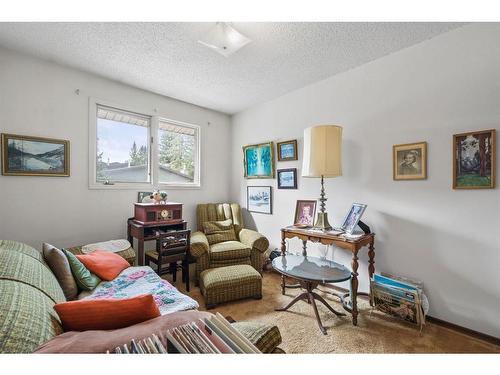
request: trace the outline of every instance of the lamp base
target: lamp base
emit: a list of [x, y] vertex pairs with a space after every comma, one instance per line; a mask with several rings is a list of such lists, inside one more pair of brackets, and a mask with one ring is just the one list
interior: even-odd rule
[[317, 219], [315, 225], [314, 224], [314, 229], [322, 230], [323, 231], [327, 231], [332, 229], [332, 226], [329, 224], [327, 214], [326, 212], [319, 212], [317, 215]]

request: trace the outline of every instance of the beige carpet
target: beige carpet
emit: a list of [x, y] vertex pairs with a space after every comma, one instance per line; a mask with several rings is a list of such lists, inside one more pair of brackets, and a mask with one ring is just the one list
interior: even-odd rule
[[[372, 312], [367, 300], [357, 299], [360, 310], [357, 327], [353, 326], [350, 315], [338, 318], [320, 304], [318, 304], [321, 319], [327, 330], [327, 335], [323, 335], [318, 328], [312, 307], [301, 300], [286, 312], [277, 312], [273, 309], [286, 305], [298, 293], [299, 289], [288, 289], [286, 295], [281, 295], [279, 274], [265, 271], [263, 281], [263, 300], [244, 300], [220, 305], [210, 312], [218, 311], [225, 316], [229, 316], [238, 321], [255, 321], [276, 324], [281, 331], [283, 343], [279, 346], [288, 353], [500, 353], [500, 347], [492, 344], [434, 324], [427, 323], [420, 335], [418, 329], [408, 324], [400, 322], [377, 311]], [[192, 290], [188, 294], [199, 302], [201, 311], [206, 309], [199, 289], [192, 284]], [[320, 293], [337, 311], [343, 311], [338, 299], [325, 293]], [[177, 286], [183, 293], [186, 289], [177, 281]]]

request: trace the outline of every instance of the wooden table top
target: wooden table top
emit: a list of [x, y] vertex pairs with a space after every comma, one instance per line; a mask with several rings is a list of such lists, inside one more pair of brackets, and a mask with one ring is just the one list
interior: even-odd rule
[[344, 233], [339, 233], [339, 231], [327, 231], [317, 230], [310, 228], [302, 228], [293, 226], [289, 226], [281, 229], [282, 232], [287, 232], [310, 237], [323, 238], [325, 239], [336, 240], [353, 243], [364, 242], [368, 239], [375, 236], [375, 233], [365, 234], [363, 233], [362, 235], [354, 237], [349, 236]]

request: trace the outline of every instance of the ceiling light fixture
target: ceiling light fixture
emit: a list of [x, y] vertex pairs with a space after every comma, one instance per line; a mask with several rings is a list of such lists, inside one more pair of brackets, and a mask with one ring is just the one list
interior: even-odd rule
[[252, 41], [250, 39], [240, 33], [227, 23], [222, 22], [218, 22], [213, 29], [210, 30], [202, 39], [198, 40], [199, 43], [217, 52], [226, 57], [228, 57]]

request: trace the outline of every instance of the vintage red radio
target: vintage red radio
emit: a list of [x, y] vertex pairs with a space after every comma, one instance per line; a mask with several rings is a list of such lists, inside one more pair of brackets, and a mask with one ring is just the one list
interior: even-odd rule
[[134, 219], [141, 224], [173, 224], [182, 222], [182, 203], [168, 202], [163, 204], [149, 203], [135, 203]]

